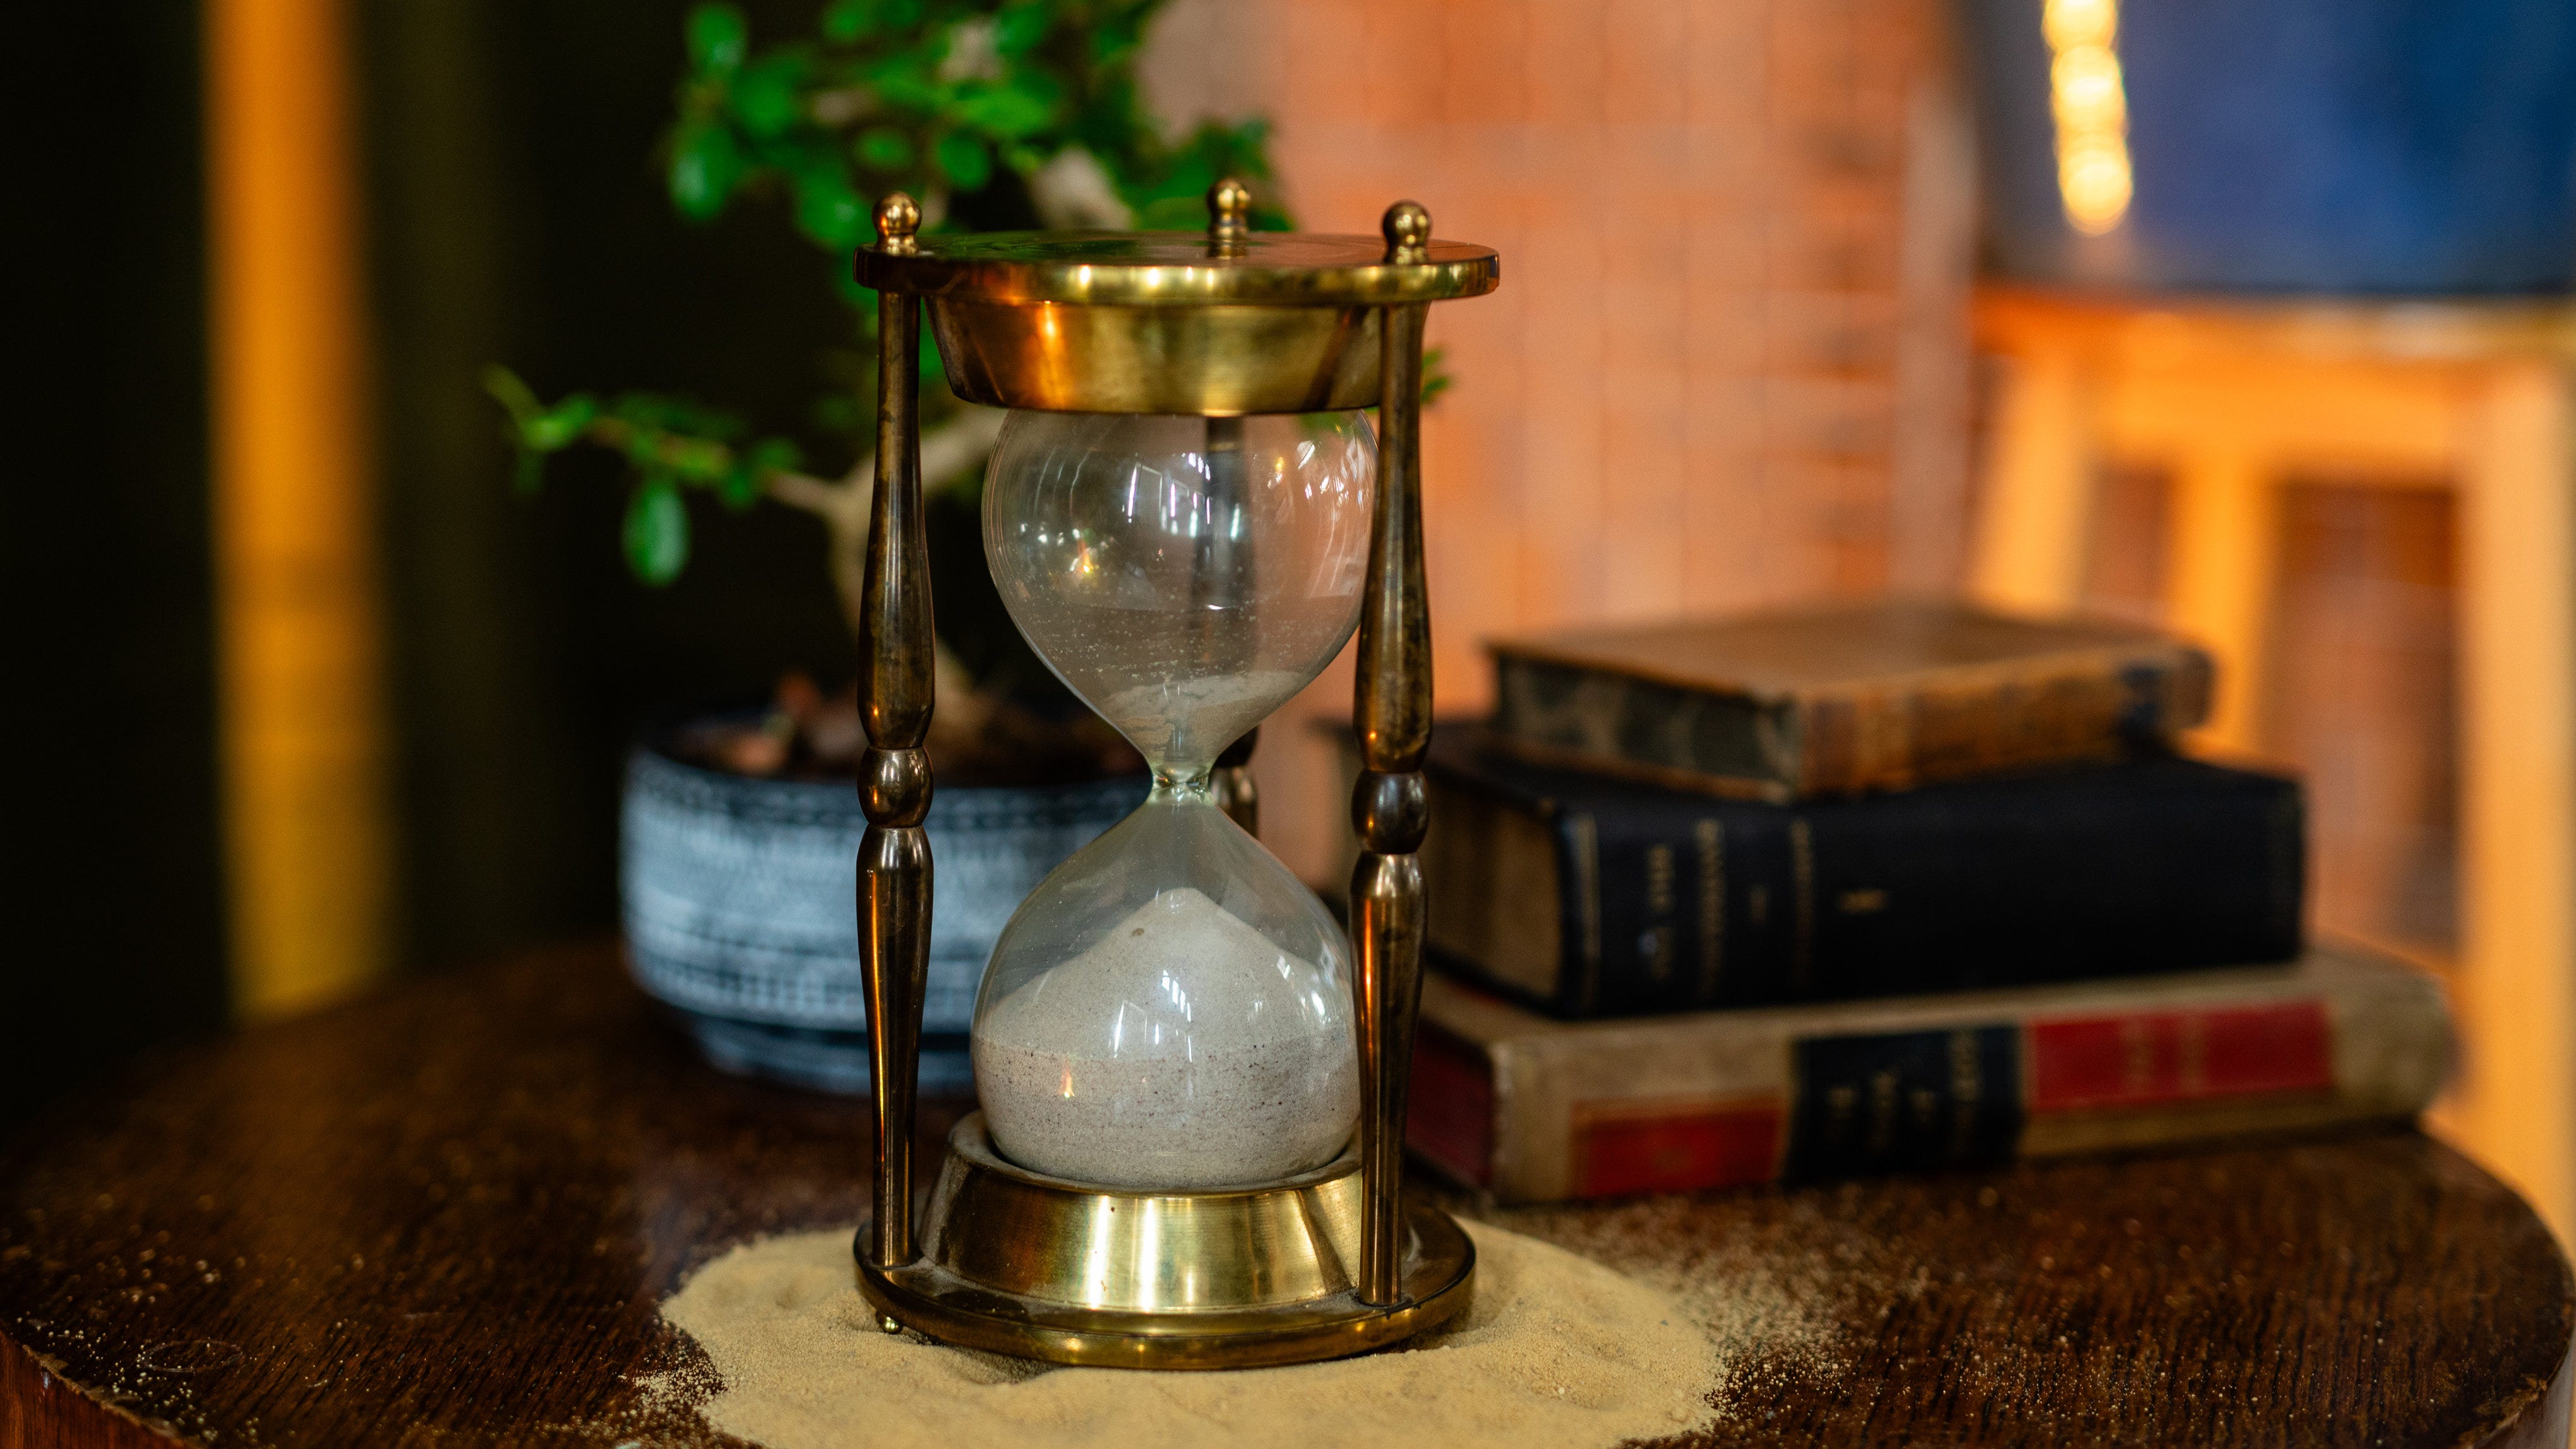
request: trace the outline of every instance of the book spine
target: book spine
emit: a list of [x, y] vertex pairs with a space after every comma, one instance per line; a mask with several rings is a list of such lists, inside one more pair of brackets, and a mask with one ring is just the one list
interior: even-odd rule
[[[1676, 798], [1651, 805], [1562, 803], [1529, 827], [1553, 832], [1556, 941], [1554, 970], [1477, 959], [1466, 911], [1496, 909], [1507, 883], [1477, 878], [1502, 873], [1522, 850], [1492, 827], [1435, 841], [1429, 850], [1452, 894], [1435, 899], [1434, 945], [1456, 944], [1447, 964], [1559, 1016], [1583, 1018], [1903, 995], [2285, 960], [2301, 949], [2305, 815], [2295, 781], [2176, 765], [2150, 781], [1983, 796], [1773, 809]], [[1509, 809], [1434, 773], [1435, 813], [1469, 798], [1488, 817]], [[1483, 945], [1532, 955], [1519, 939]]]
[[1635, 778], [1749, 798], [1786, 799], [1799, 775], [1800, 763], [1794, 701], [1762, 702], [1509, 653], [1495, 657], [1497, 692], [1494, 726], [1498, 736], [1538, 761], [1614, 771]]
[[2216, 1141], [2251, 1134], [2409, 1117], [2431, 1100], [2448, 1059], [2448, 1019], [2430, 982], [2396, 979], [2346, 991], [2314, 990], [2268, 999], [2065, 1008], [2016, 1019], [1966, 1018], [1900, 1030], [1849, 1030], [1705, 1019], [1707, 1026], [1659, 1042], [1619, 1031], [1481, 1041], [1429, 1014], [1417, 1045], [1410, 1142], [1430, 1165], [1509, 1204], [1972, 1167], [2094, 1150]]

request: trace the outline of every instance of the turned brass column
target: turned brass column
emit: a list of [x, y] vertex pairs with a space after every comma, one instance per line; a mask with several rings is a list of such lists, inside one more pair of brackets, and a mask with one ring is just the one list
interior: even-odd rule
[[[924, 746], [934, 708], [934, 633], [918, 454], [919, 299], [905, 290], [882, 289], [879, 297], [880, 367], [876, 481], [861, 616], [861, 709], [869, 743], [857, 780], [869, 824], [859, 852], [857, 902], [877, 1144], [873, 1223], [866, 1248], [874, 1265], [889, 1268], [909, 1264], [917, 1255], [912, 1219], [912, 1148], [931, 909], [932, 861], [923, 824], [933, 791], [931, 764]], [[909, 197], [897, 192], [879, 206], [880, 253], [912, 255], [920, 212]]]
[[[1364, 1179], [1363, 1255], [1358, 1278], [1362, 1302], [1391, 1305], [1402, 1299], [1402, 1173], [1408, 1074], [1419, 999], [1424, 928], [1424, 884], [1417, 854], [1428, 824], [1427, 792], [1419, 767], [1430, 740], [1432, 688], [1428, 609], [1424, 578], [1419, 469], [1419, 403], [1425, 305], [1408, 303], [1382, 309], [1379, 471], [1374, 528], [1358, 636], [1354, 718], [1364, 765], [1351, 807], [1362, 850], [1350, 888], [1361, 1088], [1360, 1154]], [[1407, 200], [1389, 208], [1382, 225], [1390, 266], [1425, 261], [1431, 221], [1425, 208]]]
[[[1223, 750], [1210, 774], [1213, 802], [1249, 834], [1259, 835], [1259, 798], [1248, 766], [1260, 734], [1257, 726]], [[1251, 230], [1252, 195], [1248, 187], [1234, 178], [1222, 178], [1211, 186], [1206, 198], [1210, 218], [1206, 253], [1212, 259], [1233, 260], [1246, 256]], [[1240, 503], [1245, 482], [1242, 461], [1244, 421], [1240, 414], [1207, 418], [1207, 457], [1211, 493], [1226, 501]], [[1252, 547], [1251, 539], [1236, 541], [1221, 531], [1211, 539], [1240, 552]]]

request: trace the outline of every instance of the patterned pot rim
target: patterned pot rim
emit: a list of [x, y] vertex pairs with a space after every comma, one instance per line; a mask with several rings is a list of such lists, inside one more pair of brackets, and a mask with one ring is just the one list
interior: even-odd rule
[[[647, 732], [630, 748], [627, 787], [730, 816], [788, 825], [830, 823], [865, 819], [854, 782], [780, 779], [736, 774], [679, 758], [668, 746], [675, 729]], [[1149, 778], [1140, 772], [1058, 784], [1016, 785], [940, 785], [934, 789], [929, 824], [951, 830], [991, 829], [1051, 823], [1056, 815], [1090, 817], [1108, 801], [1142, 797]]]

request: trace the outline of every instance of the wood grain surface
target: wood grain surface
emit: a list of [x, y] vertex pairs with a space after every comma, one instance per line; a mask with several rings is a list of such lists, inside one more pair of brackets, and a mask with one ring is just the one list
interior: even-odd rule
[[[655, 1305], [695, 1267], [747, 1237], [854, 1222], [869, 1200], [864, 1106], [730, 1079], [701, 1066], [599, 947], [438, 980], [165, 1060], [41, 1120], [0, 1153], [0, 1447], [73, 1443], [712, 1445], [686, 1394], [650, 1391], [652, 1375], [703, 1376], [703, 1358], [658, 1320]], [[1725, 1347], [1712, 1444], [2426, 1444], [2565, 1441], [2570, 1270], [2530, 1211], [2487, 1175], [2421, 1136], [2384, 1133], [2300, 1144], [1792, 1190], [1644, 1199], [1488, 1215], [1663, 1284], [1706, 1313]], [[922, 1150], [932, 1152], [958, 1107], [925, 1111]]]

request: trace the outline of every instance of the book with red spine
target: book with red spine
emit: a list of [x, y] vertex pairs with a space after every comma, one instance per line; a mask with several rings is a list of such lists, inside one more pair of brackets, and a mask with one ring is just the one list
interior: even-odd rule
[[1425, 980], [1410, 1099], [1409, 1143], [1429, 1165], [1504, 1202], [1533, 1202], [1965, 1167], [2099, 1150], [2177, 1144], [2414, 1116], [2438, 1091], [2450, 1062], [2450, 1018], [2438, 983], [2407, 965], [2328, 942], [2292, 965], [2044, 986], [1971, 994], [1573, 1022], [1548, 1018], [1443, 976]]

